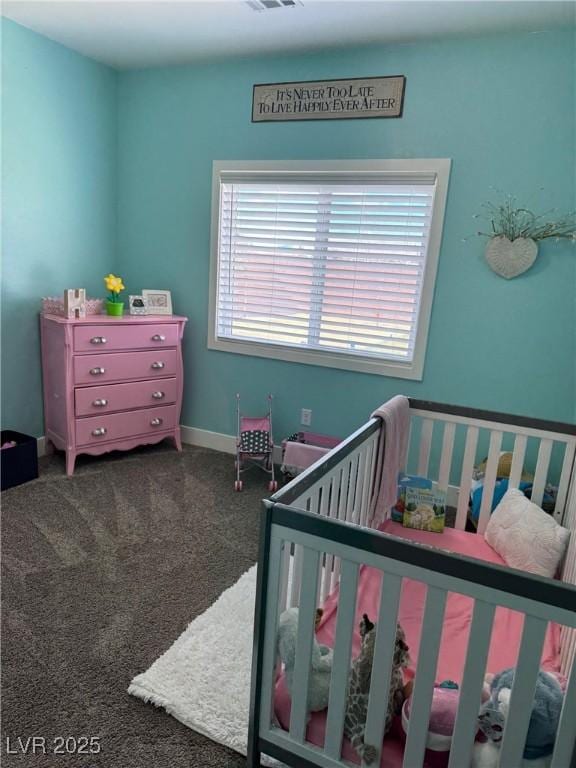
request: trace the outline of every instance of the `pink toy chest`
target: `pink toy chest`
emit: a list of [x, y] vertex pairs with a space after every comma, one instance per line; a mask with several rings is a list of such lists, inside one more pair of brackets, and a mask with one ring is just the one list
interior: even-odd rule
[[172, 438], [177, 448], [181, 450], [180, 429], [179, 425], [183, 390], [183, 370], [181, 344], [186, 318], [177, 316], [128, 316], [119, 318], [97, 315], [79, 319], [69, 319], [53, 315], [41, 315], [41, 325], [45, 428], [46, 438], [58, 449], [66, 451], [66, 468], [68, 476], [73, 473], [76, 456], [81, 453], [100, 454], [114, 450], [127, 450], [142, 444], [159, 442], [167, 437]]
[[333, 437], [311, 432], [298, 432], [298, 440], [285, 440], [282, 442], [283, 458], [282, 470], [287, 474], [295, 476], [311, 465], [339, 444], [342, 440]]

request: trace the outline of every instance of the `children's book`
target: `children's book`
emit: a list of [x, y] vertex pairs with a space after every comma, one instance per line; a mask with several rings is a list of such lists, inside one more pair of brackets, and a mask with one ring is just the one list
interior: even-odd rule
[[391, 518], [394, 522], [403, 523], [406, 497], [406, 488], [409, 487], [432, 490], [432, 481], [425, 477], [400, 473], [398, 477], [398, 499], [391, 511]]
[[446, 492], [415, 488], [408, 486], [406, 490], [406, 495], [403, 525], [409, 528], [441, 533], [445, 526]]

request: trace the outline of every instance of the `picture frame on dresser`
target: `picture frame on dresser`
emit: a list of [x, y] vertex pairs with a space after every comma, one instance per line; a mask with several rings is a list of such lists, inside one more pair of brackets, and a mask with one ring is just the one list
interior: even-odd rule
[[129, 315], [146, 315], [147, 313], [146, 303], [144, 297], [141, 295], [129, 295]]
[[171, 292], [167, 290], [142, 289], [142, 294], [146, 307], [147, 314], [152, 315], [172, 315], [172, 305]]
[[177, 449], [181, 450], [180, 421], [183, 387], [182, 339], [187, 318], [173, 315], [159, 316], [128, 315], [121, 317], [94, 315], [83, 318], [70, 318], [41, 314], [41, 336], [45, 429], [45, 440], [66, 453], [66, 473], [72, 476], [77, 456], [81, 454], [98, 455], [115, 450], [129, 450], [139, 445], [157, 443], [167, 438], [172, 439]]

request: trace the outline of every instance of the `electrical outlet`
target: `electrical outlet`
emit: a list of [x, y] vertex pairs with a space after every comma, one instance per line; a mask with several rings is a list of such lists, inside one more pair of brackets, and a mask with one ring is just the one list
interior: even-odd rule
[[310, 426], [312, 418], [312, 410], [303, 408], [301, 411], [301, 425], [306, 426]]

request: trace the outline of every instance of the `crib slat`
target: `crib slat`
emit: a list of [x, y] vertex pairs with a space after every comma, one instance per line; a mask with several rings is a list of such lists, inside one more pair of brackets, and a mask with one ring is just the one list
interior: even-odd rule
[[337, 760], [340, 758], [348, 681], [350, 665], [359, 568], [357, 564], [346, 560], [342, 564], [333, 660], [325, 740], [325, 751], [328, 756]]
[[407, 444], [408, 448], [406, 452], [406, 461], [405, 466], [401, 467], [401, 472], [405, 474], [409, 472], [408, 466], [410, 458], [412, 451], [412, 441], [414, 434], [414, 428], [415, 418], [411, 415], [409, 423], [408, 439]]
[[332, 575], [330, 585], [330, 591], [334, 590], [339, 581], [341, 568], [341, 562], [339, 557], [335, 556], [333, 562]]
[[508, 488], [518, 488], [521, 478], [525, 457], [527, 442], [527, 437], [521, 434], [517, 434], [515, 440]]
[[569, 671], [573, 666], [576, 667], [575, 659], [576, 655], [576, 629], [572, 629], [565, 627], [564, 630], [564, 635], [561, 636], [561, 661], [560, 670], [562, 674], [567, 675]]
[[392, 666], [395, 651], [396, 625], [402, 580], [399, 576], [383, 573], [382, 580], [379, 611], [378, 613], [375, 645], [365, 732], [365, 743], [375, 746], [378, 752], [375, 764], [379, 765], [389, 695]]
[[476, 453], [479, 432], [478, 427], [472, 426], [467, 429], [459, 492], [458, 499], [458, 503], [455, 527], [460, 530], [464, 530], [466, 525], [467, 514], [472, 476]]
[[556, 502], [554, 512], [555, 519], [559, 522], [562, 520], [566, 503], [568, 489], [574, 461], [575, 447], [575, 443], [567, 443], [565, 449], [561, 473], [559, 482]]
[[[323, 604], [329, 591], [330, 576], [332, 565], [332, 561], [329, 562], [329, 555], [326, 553], [320, 560], [318, 583], [317, 605]], [[319, 514], [324, 517], [328, 516], [329, 510], [329, 500], [331, 485], [331, 478], [329, 474], [326, 479], [320, 486], [320, 505]]]
[[403, 768], [413, 768], [423, 763], [438, 655], [441, 637], [446, 599], [446, 591], [428, 585], [425, 609], [421, 632], [421, 642], [416, 674], [406, 745], [404, 755]]
[[299, 607], [297, 639], [296, 644], [296, 658], [293, 676], [291, 703], [290, 728], [290, 736], [301, 744], [304, 740], [307, 722], [307, 702], [314, 630], [316, 602], [316, 585], [319, 563], [319, 552], [306, 546], [303, 553], [302, 579], [306, 587], [302, 592]]
[[495, 606], [476, 600], [470, 628], [464, 673], [460, 691], [458, 712], [455, 723], [449, 761], [448, 768], [459, 768], [470, 765], [474, 738], [477, 728], [481, 694], [491, 638]]
[[418, 468], [418, 475], [423, 476], [427, 476], [428, 470], [431, 446], [434, 423], [432, 419], [423, 419], [422, 423], [420, 441]]
[[[322, 579], [321, 603], [324, 604], [330, 591], [331, 581], [334, 562], [334, 555], [331, 553], [325, 553], [325, 561]], [[331, 517], [334, 506], [334, 490], [335, 478], [332, 476], [326, 490], [326, 514]]]
[[[344, 464], [340, 477], [339, 489], [337, 494], [338, 498], [337, 516], [338, 520], [346, 520], [346, 514], [347, 500], [349, 489], [350, 463], [347, 459]], [[331, 584], [331, 588], [334, 588], [338, 580], [340, 572], [340, 558], [335, 557], [333, 572], [333, 579]]]
[[347, 502], [349, 493], [350, 485], [349, 481], [350, 477], [350, 461], [345, 461], [341, 477], [339, 498], [338, 503], [338, 519], [345, 520], [346, 516]]
[[542, 439], [540, 443], [531, 496], [531, 501], [541, 507], [544, 494], [544, 490], [546, 483], [553, 444], [553, 441], [549, 439]]
[[294, 544], [294, 554], [292, 562], [292, 580], [290, 598], [290, 607], [294, 607], [299, 605], [301, 579], [302, 571], [302, 546], [298, 544]]
[[[272, 722], [273, 704], [277, 655], [277, 632], [280, 609], [278, 600], [280, 576], [280, 559], [283, 542], [278, 539], [271, 541], [267, 595], [265, 608], [266, 624], [262, 669], [260, 724], [262, 730], [267, 730]], [[284, 546], [289, 550], [290, 542], [284, 542]]]
[[318, 514], [319, 511], [320, 489], [318, 486], [313, 492], [309, 498], [307, 502], [307, 509], [312, 513]]
[[[567, 552], [566, 554], [561, 576], [563, 581], [572, 584], [576, 584], [576, 536], [572, 535], [569, 540]], [[571, 530], [573, 530], [574, 526], [571, 526]]]
[[356, 488], [352, 516], [352, 522], [358, 526], [360, 519], [362, 512], [362, 501], [364, 490], [367, 445], [363, 445], [359, 453], [358, 459]]
[[372, 439], [372, 453], [369, 476], [370, 480], [369, 493], [367, 505], [367, 517], [366, 524], [372, 526], [372, 519], [370, 518], [371, 504], [373, 497], [376, 478], [375, 478], [377, 462], [379, 434], [377, 432]]
[[359, 455], [357, 453], [352, 455], [350, 462], [350, 468], [349, 485], [346, 509], [346, 516], [345, 518], [346, 522], [352, 522], [353, 520], [355, 502]]
[[284, 541], [281, 556], [282, 564], [281, 568], [280, 581], [279, 604], [279, 611], [282, 612], [287, 608], [288, 594], [291, 557], [291, 546], [290, 542]]
[[319, 514], [322, 516], [328, 516], [329, 506], [330, 480], [329, 479], [321, 484], [319, 489], [320, 497]]
[[319, 560], [317, 576], [316, 581], [316, 597], [315, 604], [317, 607], [322, 605], [322, 590], [323, 578], [325, 563], [325, 553], [320, 552], [319, 556]]
[[452, 460], [456, 425], [451, 422], [447, 422], [444, 427], [441, 458], [438, 481], [438, 488], [443, 491], [448, 490], [449, 479]]
[[329, 517], [336, 520], [338, 513], [338, 501], [341, 476], [341, 470], [338, 466], [332, 474], [331, 483], [329, 511]]
[[576, 757], [576, 715], [574, 711], [576, 699], [576, 664], [573, 664], [572, 669], [564, 695], [564, 700], [559, 723], [552, 760], [550, 768], [563, 768], [572, 764]]
[[490, 434], [490, 438], [488, 458], [486, 466], [478, 524], [477, 530], [479, 534], [484, 534], [487, 525], [490, 517], [498, 466], [500, 450], [503, 436], [503, 432], [499, 430], [493, 430]]
[[509, 711], [504, 732], [500, 756], [500, 766], [520, 765], [532, 710], [534, 694], [537, 676], [540, 666], [541, 653], [547, 626], [547, 622], [541, 619], [525, 615], [522, 637], [510, 700]]
[[363, 490], [361, 501], [361, 505], [359, 521], [360, 526], [365, 527], [367, 524], [369, 509], [369, 505], [372, 469], [372, 461], [374, 446], [372, 441], [368, 444], [367, 449], [364, 473]]

